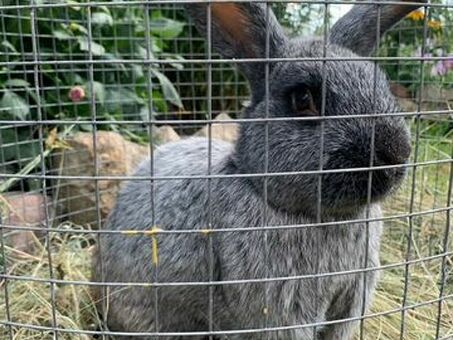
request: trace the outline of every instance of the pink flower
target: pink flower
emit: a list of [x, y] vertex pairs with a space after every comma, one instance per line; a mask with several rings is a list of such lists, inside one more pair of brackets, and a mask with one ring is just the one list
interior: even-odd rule
[[444, 59], [444, 63], [448, 66], [446, 67], [450, 70], [453, 69], [453, 57], [450, 58], [445, 60]]
[[74, 87], [70, 89], [69, 94], [68, 93], [70, 100], [71, 98], [72, 102], [79, 102], [83, 100], [86, 97], [84, 88], [80, 86], [74, 86]]
[[431, 71], [431, 75], [434, 76], [441, 76], [445, 75], [448, 71], [445, 66], [443, 62], [444, 61], [438, 61], [433, 67]]
[[453, 57], [447, 59], [438, 61], [434, 66], [431, 71], [431, 75], [434, 76], [443, 76], [447, 74], [450, 70], [453, 70]]

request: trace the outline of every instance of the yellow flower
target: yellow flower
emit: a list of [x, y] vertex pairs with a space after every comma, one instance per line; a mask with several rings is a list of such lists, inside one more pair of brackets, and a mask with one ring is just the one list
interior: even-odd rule
[[409, 13], [407, 17], [412, 20], [415, 21], [420, 21], [424, 19], [425, 15], [423, 11], [419, 10], [412, 11], [414, 12]]
[[429, 20], [427, 24], [429, 25], [427, 26], [433, 29], [433, 30], [437, 30], [441, 29], [442, 25], [443, 24], [439, 21], [435, 20]]

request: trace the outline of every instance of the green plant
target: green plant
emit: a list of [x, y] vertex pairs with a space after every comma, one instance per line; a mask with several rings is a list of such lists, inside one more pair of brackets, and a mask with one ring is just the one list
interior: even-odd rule
[[425, 84], [434, 84], [440, 87], [449, 88], [453, 86], [453, 35], [449, 27], [450, 23], [453, 22], [453, 13], [447, 8], [431, 8], [429, 12], [429, 16], [426, 20], [427, 31], [426, 32], [427, 38], [424, 42], [424, 32], [425, 12], [421, 10], [414, 11], [404, 20], [400, 24], [397, 28], [387, 34], [381, 43], [379, 52], [379, 56], [400, 57], [414, 57], [418, 58], [423, 57], [446, 57], [449, 59], [438, 61], [426, 60], [422, 63], [418, 60], [402, 60], [382, 63], [385, 70], [391, 79], [404, 85], [410, 89], [414, 94], [419, 90], [422, 77]]
[[[0, 70], [0, 119], [21, 121], [42, 119], [89, 120], [95, 115], [97, 120], [145, 120], [172, 111], [183, 110], [183, 104], [177, 90], [158, 63], [149, 62], [153, 60], [172, 60], [164, 67], [181, 70], [184, 65], [177, 62], [183, 58], [171, 51], [171, 41], [180, 35], [184, 29], [185, 23], [167, 17], [158, 9], [147, 10], [139, 6], [98, 6], [91, 8], [77, 6], [87, 0], [59, 0], [69, 6], [54, 8], [37, 8], [34, 14], [31, 9], [2, 10], [0, 46], [0, 62], [6, 63]], [[20, 169], [22, 161], [30, 160], [39, 155], [39, 129], [34, 126], [4, 126], [0, 130], [0, 164], [11, 164], [9, 171], [16, 172]], [[146, 141], [146, 134], [139, 130], [134, 131], [118, 124], [97, 125], [101, 129], [108, 129], [125, 132], [128, 137], [137, 141]], [[90, 130], [93, 125], [80, 125], [74, 129]], [[37, 59], [42, 64], [36, 66], [27, 62]], [[90, 67], [89, 59], [97, 62]], [[7, 0], [6, 5], [15, 3]]]

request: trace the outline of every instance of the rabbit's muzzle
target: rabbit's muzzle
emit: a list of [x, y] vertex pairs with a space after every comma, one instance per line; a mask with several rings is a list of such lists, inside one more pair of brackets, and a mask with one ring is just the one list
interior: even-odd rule
[[[345, 143], [343, 147], [338, 149], [330, 155], [327, 168], [336, 169], [344, 169], [344, 173], [332, 174], [325, 177], [327, 186], [330, 192], [336, 192], [335, 202], [339, 204], [356, 206], [366, 204], [367, 201], [375, 202], [385, 197], [397, 188], [405, 176], [408, 167], [407, 163], [411, 152], [411, 147], [409, 134], [405, 126], [401, 124], [377, 124], [373, 142], [371, 132], [367, 129], [362, 129], [349, 134], [350, 138]], [[343, 199], [337, 199], [339, 192]]]
[[[397, 126], [387, 125], [377, 125], [374, 147], [374, 156], [372, 166], [379, 168], [373, 172], [376, 177], [377, 183], [383, 185], [382, 190], [386, 191], [390, 190], [392, 186], [400, 183], [404, 176], [407, 170], [407, 163], [411, 153], [411, 145], [408, 131], [404, 125]], [[388, 185], [390, 188], [386, 188]]]
[[407, 129], [405, 125], [396, 124], [395, 126], [390, 123], [386, 124], [380, 124], [376, 125], [374, 161], [376, 165], [392, 165], [405, 164], [410, 156], [411, 150], [410, 137]]

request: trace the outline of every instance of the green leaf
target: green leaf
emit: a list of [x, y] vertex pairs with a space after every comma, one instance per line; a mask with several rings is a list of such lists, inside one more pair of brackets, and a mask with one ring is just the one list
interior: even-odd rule
[[76, 6], [80, 4], [77, 1], [73, 0], [66, 0], [66, 3], [71, 6], [70, 8], [76, 11], [80, 11], [80, 6]]
[[157, 53], [162, 52], [162, 48], [160, 44], [163, 42], [155, 39], [154, 38], [151, 42], [151, 50], [155, 53]]
[[20, 158], [23, 159], [29, 158], [33, 158], [39, 155], [40, 153], [40, 142], [31, 138], [28, 138], [29, 142], [20, 144], [19, 146]]
[[144, 105], [145, 103], [143, 99], [137, 95], [135, 91], [125, 88], [119, 88], [112, 90], [107, 90], [106, 93], [105, 106], [107, 111], [111, 113], [122, 112], [124, 107], [130, 105], [135, 105], [139, 104]]
[[111, 13], [108, 7], [106, 6], [98, 6], [97, 8], [102, 11], [110, 15]]
[[92, 18], [91, 20], [94, 25], [101, 25], [99, 26], [107, 25], [112, 26], [113, 24], [113, 19], [111, 15], [107, 13], [103, 12], [96, 12], [92, 14]]
[[86, 35], [88, 34], [88, 30], [83, 26], [75, 22], [73, 22], [68, 25], [61, 25], [64, 27], [69, 29], [70, 31], [75, 32], [80, 32]]
[[42, 95], [39, 99], [38, 97], [35, 90], [30, 87], [26, 87], [25, 89], [27, 93], [36, 103], [40, 102], [42, 106], [43, 105], [46, 105], [46, 102], [44, 97]]
[[144, 104], [144, 100], [137, 95], [135, 91], [128, 89], [122, 88], [117, 91], [113, 91], [118, 94], [117, 100], [119, 100], [124, 103], [131, 104], [137, 103], [140, 104]]
[[155, 10], [151, 12], [151, 19], [153, 20], [158, 19], [163, 17], [161, 10]]
[[[103, 55], [103, 59], [116, 61], [119, 59], [121, 59], [121, 55], [116, 55], [108, 52]], [[128, 71], [127, 70], [126, 66], [122, 63], [118, 63], [117, 62], [110, 64], [113, 69], [119, 70], [124, 72]]]
[[66, 83], [74, 85], [82, 85], [86, 82], [79, 74], [75, 73], [64, 73], [63, 76]]
[[143, 90], [143, 87], [141, 93], [140, 94], [144, 100], [144, 105], [148, 104], [149, 100], [151, 100], [152, 110], [153, 115], [155, 115], [163, 113], [168, 113], [168, 106], [167, 102], [164, 97], [162, 91], [156, 87], [156, 88], [149, 92], [147, 90]]
[[150, 30], [151, 34], [165, 39], [171, 39], [176, 37], [182, 32], [184, 27], [184, 23], [174, 20], [162, 17], [152, 20], [150, 23]]
[[18, 157], [18, 152], [19, 144], [16, 142], [21, 140], [20, 136], [18, 133], [17, 129], [13, 128], [4, 129], [0, 130], [0, 135], [2, 143], [0, 147], [1, 154], [3, 155], [5, 161], [13, 160]]
[[11, 91], [7, 90], [6, 89], [0, 102], [0, 107], [10, 114], [14, 117], [24, 121], [28, 115], [29, 115], [30, 111], [29, 107], [22, 97]]
[[179, 95], [175, 88], [168, 78], [162, 73], [157, 70], [152, 70], [152, 73], [158, 78], [160, 85], [161, 83], [163, 93], [166, 100], [178, 107], [183, 109], [183, 105], [182, 103]]
[[[143, 121], [149, 121], [149, 110], [147, 106], [142, 106], [139, 113], [140, 117]], [[154, 116], [155, 114], [155, 113], [152, 109], [151, 111], [151, 115]]]
[[[100, 83], [102, 82], [93, 81], [92, 85], [93, 93], [94, 91], [95, 98], [99, 103], [103, 105], [105, 101], [105, 89], [104, 84]], [[87, 90], [89, 98], [91, 98], [91, 94], [90, 91], [91, 87], [89, 82], [87, 82], [85, 86], [85, 87]]]
[[5, 52], [9, 50], [10, 52], [14, 52], [17, 53], [17, 51], [15, 47], [8, 41], [7, 40], [3, 40], [1, 43], [1, 46], [4, 48]]
[[65, 31], [63, 30], [54, 30], [52, 33], [53, 36], [59, 40], [68, 40], [73, 38], [73, 36]]
[[14, 78], [16, 79], [8, 79], [4, 84], [5, 86], [12, 87], [27, 87], [31, 85], [25, 80], [21, 79], [18, 79]]
[[154, 90], [152, 92], [152, 102], [154, 110], [156, 110], [159, 112], [163, 113], [167, 113], [168, 112], [168, 108], [167, 104], [160, 91]]
[[2, 142], [11, 148], [6, 147], [5, 149], [10, 153], [8, 159], [20, 159], [31, 158], [35, 157], [39, 154], [40, 150], [40, 141], [33, 137], [33, 132], [28, 130], [23, 130], [15, 128], [3, 130], [1, 134], [2, 138]]
[[135, 51], [137, 56], [143, 59], [155, 59], [155, 57], [152, 49], [150, 47], [149, 56], [147, 51], [146, 48], [145, 48], [139, 44], [135, 44]]
[[138, 81], [138, 79], [142, 79], [144, 77], [144, 73], [143, 66], [139, 65], [133, 64], [131, 66], [131, 70], [133, 74], [136, 78]]
[[176, 60], [180, 60], [182, 61], [185, 59], [181, 56], [177, 55], [172, 55], [168, 57], [163, 58], [168, 61], [173, 61], [169, 64], [173, 67], [178, 70], [182, 70], [184, 69], [184, 65], [180, 63], [177, 63]]
[[93, 41], [91, 41], [91, 45], [89, 42], [87, 37], [78, 37], [77, 39], [79, 44], [79, 48], [83, 51], [89, 51], [91, 46], [91, 51], [94, 56], [101, 56], [105, 54], [105, 48], [101, 45]]

